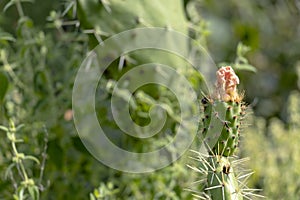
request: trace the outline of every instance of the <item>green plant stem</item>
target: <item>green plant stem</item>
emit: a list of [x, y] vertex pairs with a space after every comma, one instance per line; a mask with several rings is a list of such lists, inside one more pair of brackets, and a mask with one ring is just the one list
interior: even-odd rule
[[16, 0], [16, 6], [19, 16], [22, 18], [25, 16], [24, 13], [20, 0]]
[[16, 158], [15, 163], [16, 161], [16, 166], [20, 175], [22, 179], [26, 182], [29, 180], [28, 177], [27, 173], [24, 166], [22, 158], [20, 158], [20, 154], [21, 155], [18, 151], [16, 145], [16, 138], [15, 131], [16, 133], [16, 128], [13, 122], [11, 120], [10, 122], [10, 126], [7, 132], [8, 138], [10, 140], [13, 152], [13, 156]]
[[17, 156], [18, 152], [16, 146], [14, 142], [12, 142], [12, 146], [14, 155]]
[[[22, 160], [21, 160], [17, 162], [18, 170], [20, 170], [20, 174], [22, 175], [21, 177], [23, 178], [25, 182], [29, 180], [28, 179], [27, 173], [24, 167]], [[17, 149], [15, 141], [11, 139], [10, 142], [11, 140], [11, 144], [13, 151], [14, 156], [18, 157], [20, 155]], [[15, 138], [15, 134], [13, 131], [8, 134], [11, 134], [12, 138]]]
[[47, 153], [48, 145], [48, 138], [49, 134], [48, 131], [44, 125], [45, 138], [44, 136], [44, 147], [42, 155], [42, 161], [40, 170], [39, 185], [41, 191], [45, 190], [44, 189], [43, 185], [42, 184], [42, 183], [44, 172], [47, 156], [46, 151]]
[[6, 56], [4, 52], [1, 52], [1, 59], [4, 65], [4, 70], [7, 71], [7, 72], [9, 75], [20, 88], [25, 89], [25, 86], [20, 80], [13, 70], [12, 67], [8, 61]]
[[24, 181], [27, 182], [28, 180], [28, 178], [27, 173], [25, 169], [22, 161], [21, 160], [19, 165], [23, 174], [24, 178]]

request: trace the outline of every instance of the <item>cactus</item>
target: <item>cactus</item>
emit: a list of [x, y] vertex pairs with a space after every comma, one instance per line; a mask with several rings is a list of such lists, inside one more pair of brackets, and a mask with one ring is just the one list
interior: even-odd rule
[[[88, 33], [89, 37], [90, 47], [93, 48], [109, 37], [127, 30], [139, 28], [147, 28], [156, 27], [164, 29], [167, 31], [173, 30], [181, 32], [183, 34], [188, 35], [190, 23], [187, 18], [184, 8], [184, 2], [180, 0], [166, 0], [162, 1], [158, 0], [129, 0], [125, 1], [119, 0], [88, 0], [77, 0], [78, 16], [83, 32]], [[113, 62], [107, 70], [106, 78], [116, 80], [123, 75], [122, 74], [139, 65], [147, 63], [158, 63], [170, 66], [185, 73], [183, 74], [187, 77], [195, 76], [196, 72], [184, 59], [173, 53], [157, 49], [150, 49], [146, 49], [135, 51], [124, 54], [123, 58], [120, 58], [120, 62]], [[188, 52], [191, 45], [188, 40], [179, 42], [177, 38], [173, 38], [168, 36], [160, 35], [160, 42], [167, 46], [176, 44], [176, 47], [184, 52]], [[160, 90], [158, 86], [150, 86], [154, 90], [147, 92], [153, 96], [157, 96], [157, 91]], [[198, 81], [202, 81], [203, 77], [193, 77], [197, 83], [193, 84], [195, 88], [199, 87]], [[116, 51], [123, 48], [125, 44], [119, 43], [115, 45]], [[131, 44], [136, 44], [136, 37], [128, 38], [128, 42]], [[155, 77], [154, 72], [146, 75]]]
[[157, 0], [129, 0], [125, 1], [117, 0], [91, 0], [87, 1], [83, 0], [77, 0], [78, 11], [78, 15], [81, 25], [85, 29], [94, 29], [96, 33], [104, 39], [109, 36], [131, 29], [145, 27], [161, 27], [168, 28], [179, 31], [183, 33], [188, 33], [188, 21], [184, 12], [183, 1], [179, 0], [167, 0], [163, 1]]
[[[214, 200], [241, 200], [245, 198], [250, 199], [251, 196], [262, 197], [261, 195], [253, 194], [254, 190], [246, 188], [245, 184], [240, 179], [247, 179], [252, 173], [236, 176], [239, 174], [233, 170], [237, 167], [239, 171], [241, 170], [239, 166], [245, 159], [239, 160], [234, 160], [233, 156], [237, 148], [239, 142], [241, 125], [246, 113], [246, 105], [242, 101], [243, 95], [239, 94], [236, 87], [239, 83], [239, 79], [231, 67], [227, 66], [219, 69], [216, 74], [217, 76], [216, 87], [214, 93], [209, 97], [204, 97], [201, 101], [203, 107], [204, 115], [202, 122], [203, 129], [201, 133], [207, 148], [208, 154], [204, 154], [197, 152], [198, 156], [196, 160], [200, 161], [200, 165], [198, 168], [192, 167], [191, 168], [206, 176], [206, 180], [204, 184], [204, 191], [201, 196], [196, 195], [201, 199], [206, 198]], [[221, 124], [220, 133], [218, 134], [213, 132], [217, 129], [212, 125], [217, 120]]]
[[[119, 0], [102, 1], [96, 0], [77, 0], [78, 10], [78, 17], [82, 27], [89, 35], [91, 48], [93, 48], [107, 38], [114, 35], [131, 29], [140, 28], [158, 27], [167, 29], [165, 31], [172, 30], [179, 31], [184, 34], [188, 34], [188, 29], [189, 23], [184, 12], [183, 1], [179, 0], [167, 0], [163, 1], [157, 0], [129, 0], [125, 1]], [[178, 68], [187, 64], [180, 58], [173, 54], [161, 51], [150, 49], [145, 49], [142, 51], [132, 52], [125, 56], [125, 67], [133, 67], [140, 64], [154, 62], [164, 64]], [[181, 45], [175, 39], [177, 38], [167, 38], [171, 44]], [[133, 37], [130, 39], [133, 45], [136, 39]], [[187, 49], [187, 42], [181, 47]], [[124, 44], [119, 44], [121, 49]]]
[[[89, 34], [89, 38], [90, 48], [92, 49], [106, 39], [117, 34], [128, 30], [140, 28], [148, 28], [155, 27], [164, 29], [168, 31], [174, 30], [185, 35], [189, 35], [191, 23], [187, 18], [185, 11], [184, 1], [180, 0], [125, 0], [100, 0], [76, 0], [77, 4], [77, 15], [83, 32]], [[171, 52], [157, 49], [144, 49], [127, 53], [119, 60], [121, 61], [112, 63], [108, 71], [109, 78], [118, 79], [121, 74], [136, 66], [147, 63], [158, 63], [170, 66], [183, 72], [185, 76], [195, 80], [191, 81], [198, 81], [202, 82], [203, 77], [193, 69], [188, 62]], [[182, 51], [183, 56], [186, 52], [186, 56], [191, 55], [196, 52], [188, 52], [193, 48], [199, 47], [190, 41], [178, 41], [178, 38], [166, 35], [159, 35], [160, 42], [168, 46], [175, 46]], [[135, 44], [135, 37], [127, 38], [130, 43]], [[115, 49], [121, 49], [125, 44], [116, 44]], [[199, 83], [194, 83], [195, 88], [199, 88]], [[116, 73], [120, 70], [120, 74]]]
[[211, 126], [210, 125], [211, 118], [213, 117], [212, 113], [213, 107], [224, 110], [225, 112], [224, 116], [224, 120], [219, 118], [222, 122], [223, 127], [219, 138], [212, 148], [212, 152], [209, 153], [224, 156], [231, 156], [237, 147], [239, 140], [241, 123], [244, 116], [246, 107], [244, 103], [241, 102], [242, 97], [237, 93], [236, 86], [239, 82], [238, 78], [235, 74], [231, 67], [227, 66], [228, 67], [222, 67], [217, 73], [218, 79], [216, 85], [216, 90], [213, 98], [209, 100], [208, 98], [204, 97], [201, 102], [202, 102], [204, 109], [205, 117], [202, 119], [204, 128], [202, 132], [203, 136], [205, 137], [209, 131]]

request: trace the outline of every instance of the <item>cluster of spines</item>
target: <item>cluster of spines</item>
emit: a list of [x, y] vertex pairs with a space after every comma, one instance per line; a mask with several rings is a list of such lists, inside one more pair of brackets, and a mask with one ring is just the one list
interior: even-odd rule
[[210, 164], [213, 168], [212, 170], [208, 172], [207, 181], [207, 190], [210, 190], [210, 193], [213, 199], [219, 199], [221, 196], [223, 200], [227, 199], [234, 200], [232, 199], [241, 200], [243, 199], [242, 194], [240, 189], [232, 167], [228, 159], [228, 158], [220, 156], [216, 155], [218, 156], [211, 157], [208, 159]]
[[213, 155], [203, 154], [199, 152], [193, 151], [198, 156], [191, 158], [199, 162], [199, 167], [187, 166], [189, 167], [206, 178], [200, 180], [195, 183], [199, 184], [200, 183], [205, 184], [204, 191], [200, 192], [192, 189], [193, 195], [196, 199], [209, 200], [239, 200], [246, 199], [250, 200], [255, 197], [259, 198], [263, 198], [265, 197], [256, 193], [262, 190], [256, 189], [251, 189], [246, 186], [247, 180], [253, 173], [252, 171], [246, 170], [242, 167], [243, 163], [249, 159], [236, 159], [233, 161], [231, 161], [232, 157], [226, 157], [218, 155]]

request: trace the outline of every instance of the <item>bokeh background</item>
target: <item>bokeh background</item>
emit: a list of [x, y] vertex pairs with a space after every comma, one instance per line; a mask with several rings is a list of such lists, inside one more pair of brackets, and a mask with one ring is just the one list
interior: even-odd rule
[[[16, 125], [25, 124], [15, 135], [24, 141], [17, 144], [19, 152], [36, 157], [41, 163], [37, 164], [29, 160], [23, 162], [29, 176], [35, 181], [33, 186], [39, 188], [39, 197], [27, 191], [25, 199], [192, 199], [192, 192], [186, 189], [192, 187], [196, 191], [201, 188], [191, 184], [200, 177], [185, 165], [190, 162], [188, 153], [181, 159], [168, 167], [153, 173], [140, 175], [123, 173], [106, 167], [93, 158], [85, 149], [78, 136], [72, 120], [72, 86], [79, 66], [89, 51], [100, 42], [110, 36], [125, 30], [140, 27], [159, 27], [170, 28], [187, 34], [207, 49], [218, 66], [229, 64], [234, 67], [241, 80], [240, 90], [245, 92], [245, 99], [251, 110], [245, 122], [248, 126], [244, 130], [239, 152], [239, 157], [250, 157], [245, 166], [255, 172], [248, 181], [248, 187], [263, 189], [259, 193], [273, 200], [282, 199], [295, 200], [300, 198], [300, 11], [300, 0], [256, 0], [248, 1], [230, 0], [226, 1], [208, 0], [150, 0], [60, 0], [0, 0], [0, 104], [1, 108], [0, 124], [7, 127], [11, 119]], [[125, 55], [123, 66], [117, 60], [105, 74], [105, 79], [99, 83], [99, 90], [106, 90], [107, 96], [96, 96], [99, 122], [105, 126], [110, 138], [118, 145], [136, 152], [146, 152], [162, 146], [171, 141], [177, 126], [176, 118], [180, 113], [176, 99], [172, 93], [166, 88], [148, 85], [134, 95], [135, 106], [131, 109], [132, 119], [141, 126], [150, 123], [147, 114], [152, 104], [157, 103], [166, 105], [168, 109], [168, 120], [162, 132], [166, 133], [145, 141], [140, 141], [134, 138], [122, 137], [109, 112], [110, 89], [122, 74], [139, 64], [155, 61], [169, 64], [173, 62], [172, 57], [145, 51], [141, 54], [136, 53]], [[2, 130], [0, 136], [0, 199], [12, 199], [17, 197], [24, 186], [17, 168], [13, 167], [11, 141]], [[190, 81], [197, 91], [201, 90], [202, 77], [196, 71], [184, 66], [176, 66]], [[193, 148], [197, 149], [200, 145], [195, 142]]]

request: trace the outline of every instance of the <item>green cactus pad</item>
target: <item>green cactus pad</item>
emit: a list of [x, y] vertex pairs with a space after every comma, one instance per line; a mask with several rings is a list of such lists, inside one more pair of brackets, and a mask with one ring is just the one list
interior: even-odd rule
[[[184, 12], [183, 1], [177, 0], [163, 0], [165, 1], [157, 0], [116, 0], [103, 1], [95, 0], [77, 0], [78, 12], [78, 17], [83, 28], [88, 29], [97, 29], [103, 40], [104, 39], [118, 33], [135, 28], [148, 27], [160, 27], [169, 28], [187, 34], [188, 32], [188, 22]], [[92, 46], [98, 45], [98, 41], [94, 40], [94, 44]]]

